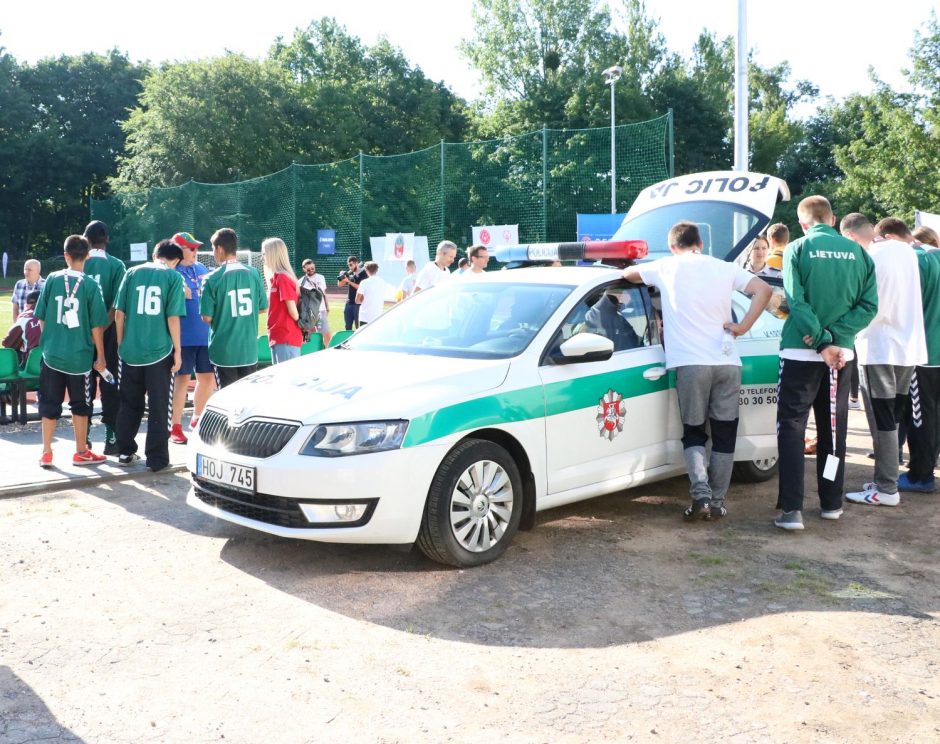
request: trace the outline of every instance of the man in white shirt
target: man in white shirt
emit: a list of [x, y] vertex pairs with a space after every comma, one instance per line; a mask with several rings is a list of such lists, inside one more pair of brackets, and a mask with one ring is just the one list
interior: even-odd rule
[[[667, 369], [676, 369], [676, 386], [683, 431], [683, 444], [691, 485], [692, 504], [683, 512], [686, 519], [722, 517], [728, 514], [723, 501], [729, 486], [733, 464], [738, 420], [738, 400], [741, 382], [741, 361], [733, 346], [733, 338], [747, 332], [767, 305], [772, 295], [770, 286], [741, 267], [702, 254], [703, 243], [696, 223], [682, 221], [669, 230], [668, 241], [673, 256], [625, 269], [623, 276], [628, 281], [656, 286], [661, 294]], [[752, 294], [750, 308], [739, 324], [732, 321], [732, 295], [735, 290]], [[707, 426], [711, 422], [712, 449], [710, 458], [706, 458]]]
[[298, 288], [318, 289], [322, 296], [320, 308], [320, 319], [317, 329], [322, 335], [324, 344], [328, 345], [331, 338], [328, 320], [328, 303], [326, 291], [326, 284], [324, 276], [316, 271], [316, 266], [313, 260], [308, 258], [302, 262], [303, 274], [298, 282]]
[[476, 245], [469, 248], [468, 255], [470, 264], [470, 268], [461, 275], [464, 278], [476, 279], [485, 277], [485, 270], [488, 264], [489, 258], [487, 247], [480, 245]]
[[360, 305], [359, 312], [359, 322], [360, 326], [371, 322], [380, 316], [384, 309], [384, 297], [387, 286], [385, 282], [377, 276], [379, 267], [377, 263], [370, 261], [365, 264], [365, 271], [368, 276], [360, 283], [357, 291], [356, 302]]
[[898, 416], [907, 402], [914, 367], [927, 363], [927, 351], [918, 258], [911, 244], [913, 239], [909, 229], [900, 219], [888, 217], [880, 221], [874, 228], [874, 238], [868, 249], [875, 266], [878, 297], [878, 310], [873, 322], [856, 337], [856, 350], [861, 368], [862, 393], [866, 409], [871, 410], [875, 421], [874, 444], [875, 461], [873, 482], [863, 484], [861, 491], [846, 494], [846, 500], [859, 504], [895, 506], [900, 502], [897, 483], [899, 471]]
[[439, 243], [437, 247], [435, 261], [425, 265], [416, 277], [414, 293], [433, 287], [450, 277], [448, 268], [454, 261], [457, 251], [457, 247], [453, 242], [445, 240]]

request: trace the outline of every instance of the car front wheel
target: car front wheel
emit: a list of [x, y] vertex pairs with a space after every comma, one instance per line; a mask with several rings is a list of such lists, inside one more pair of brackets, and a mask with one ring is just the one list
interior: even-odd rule
[[483, 440], [467, 440], [459, 444], [445, 457], [432, 481], [417, 542], [423, 553], [433, 560], [458, 567], [473, 567], [493, 561], [505, 552], [519, 526], [523, 503], [523, 490], [518, 468], [509, 453], [499, 445]]

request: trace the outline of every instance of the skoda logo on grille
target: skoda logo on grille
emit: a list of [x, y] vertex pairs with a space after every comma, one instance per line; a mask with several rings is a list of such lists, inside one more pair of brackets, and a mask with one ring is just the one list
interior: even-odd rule
[[240, 406], [231, 410], [229, 414], [229, 425], [235, 425], [244, 421], [250, 414], [250, 410], [245, 406]]

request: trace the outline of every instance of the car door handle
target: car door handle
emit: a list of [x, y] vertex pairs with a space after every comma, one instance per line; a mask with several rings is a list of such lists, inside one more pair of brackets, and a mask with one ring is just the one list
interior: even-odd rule
[[667, 374], [667, 369], [664, 367], [653, 367], [643, 371], [643, 378], [652, 381], [658, 380], [662, 377]]

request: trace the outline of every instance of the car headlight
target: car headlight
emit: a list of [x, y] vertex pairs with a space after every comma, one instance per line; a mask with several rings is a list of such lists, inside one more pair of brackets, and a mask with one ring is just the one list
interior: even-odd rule
[[396, 449], [400, 448], [409, 422], [401, 420], [333, 424], [322, 424], [315, 429], [301, 450], [302, 455], [325, 457], [334, 457], [363, 454]]

